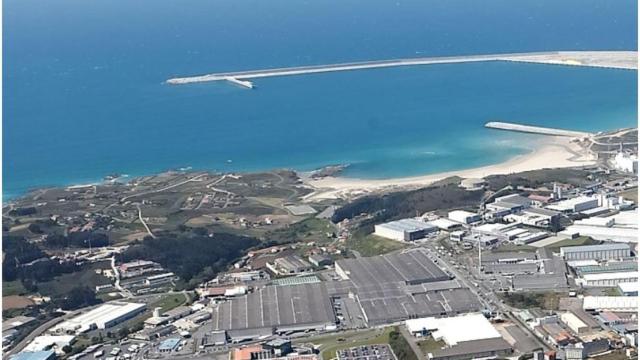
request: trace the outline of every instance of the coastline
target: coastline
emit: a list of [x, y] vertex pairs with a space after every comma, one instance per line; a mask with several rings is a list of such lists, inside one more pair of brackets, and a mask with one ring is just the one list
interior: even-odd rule
[[[464, 178], [480, 178], [492, 175], [497, 175], [549, 168], [561, 168], [593, 165], [597, 161], [587, 155], [582, 148], [568, 137], [550, 136], [543, 136], [538, 140], [532, 143], [532, 151], [526, 154], [515, 156], [503, 162], [479, 167], [416, 176], [384, 179], [366, 179], [337, 176], [328, 176], [317, 179], [310, 178], [312, 171], [295, 171], [301, 179], [303, 183], [315, 190], [304, 197], [302, 201], [311, 201], [327, 199], [348, 198], [365, 194], [392, 190], [407, 189], [427, 186], [435, 182], [451, 176], [458, 176]], [[104, 184], [106, 181], [97, 179], [74, 182], [64, 185], [46, 186], [32, 189], [26, 192], [10, 197], [3, 193], [3, 206], [7, 206], [17, 200], [32, 193], [62, 187], [70, 188]], [[126, 175], [127, 179], [142, 176], [150, 176], [149, 172], [138, 175]], [[199, 169], [196, 171], [210, 171], [205, 169]], [[165, 171], [177, 171], [175, 169]]]
[[533, 151], [527, 154], [519, 155], [501, 163], [479, 167], [411, 177], [383, 179], [365, 179], [331, 176], [320, 179], [314, 179], [301, 175], [305, 184], [316, 190], [304, 198], [305, 201], [342, 198], [346, 198], [379, 191], [426, 186], [448, 177], [457, 176], [464, 178], [481, 178], [491, 175], [500, 175], [549, 168], [562, 168], [592, 165], [596, 163], [595, 159], [585, 153], [579, 145], [567, 138], [550, 136], [542, 139], [534, 145]]

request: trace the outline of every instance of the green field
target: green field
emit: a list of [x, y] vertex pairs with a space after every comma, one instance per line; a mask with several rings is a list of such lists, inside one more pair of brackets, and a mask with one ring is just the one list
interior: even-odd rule
[[574, 239], [568, 239], [557, 242], [550, 245], [546, 247], [553, 252], [559, 252], [561, 247], [574, 246], [599, 244], [600, 242], [591, 238], [587, 236], [581, 236]]
[[160, 300], [149, 305], [148, 309], [154, 309], [158, 307], [161, 307], [161, 312], [165, 312], [181, 305], [185, 304], [185, 295], [182, 293], [172, 293], [164, 297]]
[[443, 341], [437, 341], [432, 338], [433, 337], [429, 337], [424, 340], [422, 340], [418, 342], [417, 343], [420, 348], [425, 356], [429, 353], [432, 353], [438, 350], [439, 350], [446, 345]]
[[2, 295], [5, 296], [18, 295], [22, 295], [27, 293], [27, 291], [22, 284], [20, 280], [16, 280], [14, 281], [3, 281], [2, 286]]
[[109, 268], [108, 262], [102, 262], [91, 264], [86, 266], [80, 271], [68, 274], [64, 274], [56, 277], [50, 281], [38, 283], [38, 291], [41, 295], [56, 297], [64, 295], [68, 293], [72, 289], [79, 286], [86, 286], [95, 291], [95, 286], [107, 284], [111, 283], [111, 280], [102, 275], [96, 273], [95, 270], [101, 268]]
[[355, 250], [363, 256], [372, 256], [379, 255], [406, 248], [407, 246], [401, 242], [387, 239], [371, 234], [362, 236], [354, 234], [346, 243], [347, 247], [351, 250]]
[[325, 235], [328, 233], [335, 233], [336, 227], [329, 220], [312, 217], [290, 225], [286, 227], [268, 232], [265, 236], [267, 239], [276, 241], [280, 243], [299, 242], [306, 242], [313, 241], [319, 243], [326, 243], [333, 240]]
[[619, 195], [628, 200], [632, 201], [636, 204], [638, 204], [638, 188], [634, 188], [619, 193]]

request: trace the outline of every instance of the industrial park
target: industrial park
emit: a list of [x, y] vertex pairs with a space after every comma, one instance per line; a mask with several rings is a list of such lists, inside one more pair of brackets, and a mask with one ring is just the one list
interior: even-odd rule
[[[292, 177], [289, 183], [267, 181], [285, 174], [253, 176], [176, 173], [97, 188], [70, 188], [37, 195], [34, 209], [52, 209], [48, 196], [66, 200], [57, 204], [82, 206], [87, 200], [115, 217], [129, 216], [146, 242], [158, 241], [170, 228], [172, 212], [162, 212], [167, 199], [178, 202], [181, 212], [194, 212], [183, 231], [214, 239], [222, 228], [273, 239], [292, 232], [296, 238], [250, 249], [214, 276], [192, 286], [182, 286], [182, 269], [160, 257], [152, 259], [132, 250], [141, 245], [124, 234], [116, 243], [78, 251], [56, 251], [55, 257], [93, 266], [100, 279], [93, 290], [103, 301], [69, 311], [44, 323], [32, 316], [45, 305], [24, 307], [3, 321], [3, 342], [11, 359], [154, 359], [173, 358], [253, 360], [401, 359], [407, 351], [418, 359], [455, 360], [459, 359], [532, 357], [538, 360], [616, 359], [637, 354], [638, 263], [637, 222], [637, 142], [627, 139], [622, 152], [613, 154], [604, 146], [599, 166], [551, 173], [546, 170], [508, 177], [453, 178], [444, 185], [417, 190], [426, 194], [444, 190], [460, 199], [450, 203], [422, 203], [399, 212], [393, 206], [407, 202], [399, 199], [382, 210], [350, 210], [368, 197], [341, 202], [301, 202], [288, 195], [279, 206], [264, 192], [307, 194], [311, 191]], [[109, 220], [80, 211], [81, 217], [56, 218], [54, 229], [117, 229], [118, 220]], [[29, 221], [31, 199], [7, 209], [6, 215]], [[270, 215], [247, 217], [259, 196], [269, 197]], [[202, 222], [203, 213], [219, 208], [215, 222]], [[547, 133], [554, 129], [505, 127], [509, 130]], [[117, 189], [117, 202], [96, 194]], [[609, 134], [578, 134], [600, 140]], [[32, 237], [47, 244], [53, 235]], [[215, 228], [195, 228], [196, 224], [217, 224]], [[559, 132], [553, 136], [577, 136]]]

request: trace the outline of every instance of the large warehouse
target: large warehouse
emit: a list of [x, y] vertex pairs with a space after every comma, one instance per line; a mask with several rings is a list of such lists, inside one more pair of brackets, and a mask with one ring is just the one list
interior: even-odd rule
[[145, 311], [146, 304], [139, 303], [117, 302], [111, 302], [100, 306], [90, 311], [63, 322], [55, 327], [53, 331], [59, 333], [71, 333], [80, 334], [95, 329], [104, 329], [112, 327]]
[[606, 260], [627, 258], [631, 256], [630, 247], [628, 244], [620, 243], [613, 243], [609, 244], [595, 245], [561, 247], [560, 251], [561, 255], [568, 261], [577, 260], [588, 260], [592, 259], [599, 260]]
[[452, 315], [481, 310], [482, 306], [471, 290], [462, 286], [432, 262], [424, 249], [414, 249], [401, 252], [371, 257], [337, 260], [335, 267], [340, 279], [304, 284], [284, 283], [257, 288], [254, 292], [219, 304], [212, 317], [215, 330], [226, 330], [232, 341], [248, 340], [279, 333], [332, 329], [336, 327], [336, 316], [340, 316], [340, 323], [347, 328], [361, 328], [396, 322], [418, 317]]
[[581, 279], [576, 280], [576, 283], [580, 283], [584, 287], [617, 287], [621, 283], [638, 282], [638, 271], [633, 272], [623, 272], [603, 273], [587, 274], [583, 275]]
[[220, 304], [213, 316], [214, 330], [227, 330], [232, 340], [239, 341], [257, 338], [265, 334], [271, 335], [275, 329], [277, 333], [290, 331], [321, 330], [335, 325], [335, 318], [329, 296], [323, 283], [287, 286], [268, 286], [258, 289], [254, 292]]
[[438, 230], [436, 227], [420, 220], [414, 219], [403, 219], [401, 220], [375, 225], [375, 229], [374, 234], [383, 237], [394, 240], [403, 241], [412, 241], [424, 238], [425, 236]]
[[336, 262], [335, 267], [336, 273], [341, 276], [343, 280], [352, 280], [356, 285], [363, 284], [387, 283], [391, 282], [404, 283], [408, 285], [447, 280], [450, 277], [431, 261], [424, 250], [413, 250], [400, 253], [393, 253], [379, 256], [340, 260]]
[[435, 340], [442, 340], [449, 346], [457, 345], [460, 342], [485, 339], [494, 338], [501, 338], [500, 334], [484, 315], [477, 313], [471, 313], [458, 316], [445, 318], [438, 318], [432, 317], [406, 320], [405, 325], [411, 334], [420, 336], [424, 334], [431, 334]]
[[585, 296], [583, 300], [583, 309], [589, 311], [602, 311], [625, 312], [632, 312], [636, 313], [639, 305], [638, 296]]

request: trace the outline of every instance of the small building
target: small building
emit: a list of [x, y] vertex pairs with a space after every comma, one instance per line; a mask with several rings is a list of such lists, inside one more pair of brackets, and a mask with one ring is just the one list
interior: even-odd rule
[[460, 231], [454, 231], [450, 233], [450, 241], [459, 242], [463, 241], [464, 237], [466, 234], [466, 232], [462, 230], [458, 230]]
[[461, 181], [459, 185], [459, 186], [464, 189], [469, 191], [473, 191], [482, 190], [486, 184], [485, 180], [481, 178], [467, 178], [462, 180]]
[[493, 235], [484, 234], [478, 233], [473, 234], [469, 234], [463, 237], [463, 241], [468, 243], [475, 244], [480, 244], [481, 247], [489, 247], [494, 245], [498, 243], [499, 241], [498, 237]]
[[618, 284], [618, 291], [625, 296], [638, 296], [638, 291], [639, 283], [640, 282], [637, 281], [633, 282], [622, 282]]
[[317, 267], [322, 267], [331, 265], [333, 262], [332, 258], [330, 256], [323, 254], [315, 254], [310, 256], [309, 255], [308, 259], [310, 263]]
[[180, 343], [180, 338], [170, 338], [161, 342], [159, 346], [158, 347], [158, 352], [165, 353], [174, 351], [177, 348]]
[[428, 235], [437, 231], [437, 227], [423, 221], [416, 219], [403, 219], [386, 223], [380, 224], [374, 226], [374, 234], [386, 238], [399, 241], [412, 241], [424, 238]]
[[590, 330], [589, 326], [582, 321], [577, 316], [570, 312], [566, 312], [562, 314], [561, 313], [560, 318], [563, 323], [577, 335], [582, 335]]
[[276, 357], [281, 357], [287, 355], [293, 351], [292, 346], [290, 340], [282, 339], [274, 339], [267, 342], [262, 345], [263, 349], [268, 351]]
[[454, 221], [465, 224], [469, 224], [480, 221], [482, 218], [480, 214], [462, 210], [455, 210], [448, 213], [448, 218]]

